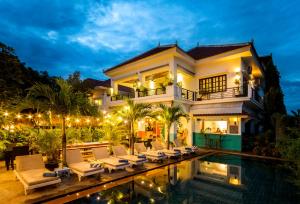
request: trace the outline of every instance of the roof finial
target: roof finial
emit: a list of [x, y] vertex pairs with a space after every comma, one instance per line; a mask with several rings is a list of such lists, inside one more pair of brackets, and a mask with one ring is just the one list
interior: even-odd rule
[[199, 47], [199, 42], [197, 42], [197, 47]]
[[160, 47], [160, 41], [158, 41], [158, 47]]
[[175, 44], [178, 45], [178, 41], [176, 39]]
[[251, 38], [251, 44], [254, 44], [254, 38]]

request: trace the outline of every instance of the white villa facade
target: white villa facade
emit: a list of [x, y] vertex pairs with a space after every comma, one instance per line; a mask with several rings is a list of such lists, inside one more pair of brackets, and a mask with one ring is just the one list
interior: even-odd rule
[[[260, 121], [263, 109], [262, 98], [264, 94], [264, 66], [261, 62], [252, 43], [203, 46], [198, 46], [186, 52], [175, 44], [156, 47], [123, 63], [104, 71], [109, 78], [110, 86], [96, 86], [93, 98], [103, 109], [108, 111], [117, 106], [124, 104], [126, 98], [130, 98], [137, 103], [163, 103], [171, 105], [173, 103], [180, 104], [190, 116], [190, 121], [183, 120], [180, 127], [172, 127], [172, 139], [177, 137], [183, 139], [188, 144], [202, 147], [241, 151], [249, 136], [256, 134], [261, 130]], [[138, 122], [138, 136], [147, 138], [161, 136], [163, 131], [162, 125], [149, 119]]]

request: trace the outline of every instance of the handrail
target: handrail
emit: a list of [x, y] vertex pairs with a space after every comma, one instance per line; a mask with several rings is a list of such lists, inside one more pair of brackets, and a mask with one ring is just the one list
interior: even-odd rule
[[166, 94], [166, 89], [162, 88], [157, 88], [155, 89], [147, 89], [142, 91], [138, 90], [140, 91], [137, 91], [137, 96], [140, 97], [150, 96], [157, 95]]
[[194, 101], [195, 99], [195, 92], [184, 88], [181, 88], [181, 97], [186, 100]]
[[111, 101], [123, 100], [131, 98], [134, 98], [134, 94], [132, 93], [128, 93], [124, 94], [125, 93], [111, 96]]
[[195, 100], [199, 101], [204, 100], [220, 99], [227, 98], [244, 97], [248, 95], [248, 87], [244, 85], [245, 86], [241, 85], [243, 86], [233, 87], [227, 88], [225, 91], [221, 92], [208, 93], [206, 92], [196, 92], [195, 95]]

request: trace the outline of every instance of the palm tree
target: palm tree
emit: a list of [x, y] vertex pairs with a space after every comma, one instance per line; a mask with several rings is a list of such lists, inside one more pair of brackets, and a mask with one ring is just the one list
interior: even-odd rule
[[66, 117], [69, 115], [76, 115], [80, 114], [87, 115], [96, 115], [97, 111], [96, 107], [91, 104], [88, 99], [86, 94], [81, 92], [75, 92], [70, 84], [68, 84], [65, 80], [61, 79], [56, 79], [56, 83], [57, 87], [51, 87], [48, 85], [37, 83], [30, 88], [27, 96], [28, 100], [39, 101], [46, 105], [39, 107], [44, 109], [44, 111], [49, 111], [49, 109], [51, 113], [59, 114], [61, 115], [62, 133], [62, 161], [63, 165], [66, 165]]
[[291, 111], [292, 114], [294, 119], [295, 119], [296, 123], [296, 125], [300, 125], [300, 109], [295, 110], [297, 111]]
[[185, 113], [180, 105], [176, 105], [172, 104], [171, 106], [168, 106], [164, 104], [159, 104], [158, 108], [159, 108], [158, 112], [157, 113], [159, 117], [158, 119], [163, 122], [166, 126], [167, 130], [167, 147], [169, 150], [170, 144], [170, 132], [171, 126], [173, 123], [176, 124], [180, 123], [180, 118], [184, 117], [184, 118], [188, 119], [189, 115]]
[[130, 127], [130, 137], [129, 142], [130, 152], [133, 156], [134, 152], [134, 147], [135, 135], [134, 124], [139, 120], [145, 117], [145, 116], [149, 116], [151, 113], [151, 104], [145, 103], [134, 103], [134, 101], [132, 100], [127, 100], [126, 105], [116, 112], [120, 116], [129, 123]]

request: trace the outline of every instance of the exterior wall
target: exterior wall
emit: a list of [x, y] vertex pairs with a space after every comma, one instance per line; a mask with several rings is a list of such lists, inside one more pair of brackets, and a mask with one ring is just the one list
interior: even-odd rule
[[210, 146], [208, 141], [209, 139], [214, 141], [215, 142], [219, 142], [220, 144], [220, 148], [226, 150], [242, 151], [242, 144], [241, 135], [232, 135], [228, 134], [224, 135], [221, 136], [217, 134], [213, 134], [199, 133], [194, 132], [193, 135], [193, 145], [200, 147], [206, 147]]
[[195, 77], [196, 83], [198, 87], [197, 90], [199, 87], [199, 79], [209, 77], [216, 76], [224, 74], [226, 74], [227, 78], [227, 86], [228, 88], [233, 87], [238, 87], [234, 83], [235, 78], [237, 70], [241, 70], [241, 58], [235, 58], [225, 61], [217, 61], [207, 62], [196, 65], [196, 70]]

